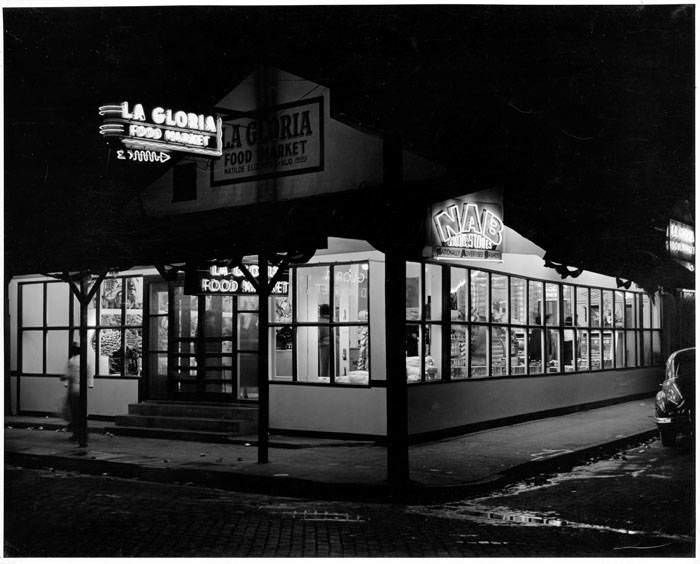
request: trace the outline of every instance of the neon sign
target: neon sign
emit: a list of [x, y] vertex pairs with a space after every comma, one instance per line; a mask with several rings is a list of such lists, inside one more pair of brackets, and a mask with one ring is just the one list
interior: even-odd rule
[[667, 231], [667, 236], [666, 245], [669, 256], [691, 271], [694, 271], [695, 247], [695, 235], [694, 230], [691, 226], [676, 220], [670, 219]]
[[142, 104], [136, 103], [131, 107], [126, 101], [119, 104], [104, 105], [99, 107], [99, 113], [103, 118], [103, 123], [100, 127], [100, 133], [106, 137], [117, 137], [129, 150], [177, 151], [219, 158], [222, 154], [222, 122], [220, 117], [158, 107], [153, 108], [150, 114], [150, 122]]
[[433, 205], [431, 219], [433, 242], [433, 254], [434, 258], [462, 259], [501, 260], [504, 228], [500, 202], [494, 201], [488, 192], [482, 192], [474, 195], [451, 200]]
[[[207, 270], [198, 270], [191, 274], [186, 271], [185, 286], [185, 293], [191, 295], [213, 295], [226, 294], [245, 295], [257, 293], [255, 286], [244, 275], [240, 268], [236, 267], [231, 268], [224, 266], [213, 265]], [[287, 295], [289, 290], [288, 276], [284, 276], [277, 282], [272, 290], [272, 295]], [[259, 265], [251, 264], [246, 266], [251, 275], [257, 280], [259, 273]], [[268, 280], [274, 276], [278, 268], [271, 265], [268, 269]]]

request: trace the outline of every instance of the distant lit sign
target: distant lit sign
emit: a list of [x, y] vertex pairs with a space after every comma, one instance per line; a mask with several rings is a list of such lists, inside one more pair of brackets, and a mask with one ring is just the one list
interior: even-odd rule
[[695, 251], [695, 236], [693, 227], [679, 221], [671, 219], [668, 226], [667, 231], [666, 247], [670, 257], [691, 271], [694, 271]]
[[104, 119], [99, 131], [104, 136], [118, 138], [128, 150], [142, 150], [158, 152], [178, 151], [204, 156], [219, 157], [222, 153], [222, 130], [221, 117], [156, 107], [147, 115], [142, 104], [136, 103], [131, 107], [127, 101], [120, 104], [100, 106], [99, 113]]
[[221, 158], [212, 162], [212, 185], [227, 185], [261, 179], [319, 171], [323, 169], [324, 151], [323, 108], [323, 98], [322, 97], [277, 106], [261, 114], [245, 116], [226, 121], [223, 126], [223, 153]]
[[482, 199], [484, 192], [432, 205], [431, 217], [433, 240], [433, 258], [456, 259], [501, 260], [502, 255], [504, 228], [502, 217], [502, 206], [495, 198]]
[[[193, 273], [186, 271], [185, 293], [191, 295], [208, 295], [233, 294], [237, 295], [256, 294], [255, 286], [244, 275], [239, 267], [212, 266], [207, 270], [197, 270]], [[272, 295], [287, 295], [289, 290], [288, 276], [283, 276], [275, 285], [272, 291]], [[252, 276], [257, 280], [259, 273], [259, 269], [257, 265], [252, 264], [247, 267]], [[268, 280], [274, 276], [278, 268], [271, 265], [268, 269]]]

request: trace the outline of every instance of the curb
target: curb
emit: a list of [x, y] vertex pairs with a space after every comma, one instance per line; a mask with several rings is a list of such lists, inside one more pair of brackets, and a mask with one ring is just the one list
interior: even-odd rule
[[72, 471], [90, 475], [105, 475], [163, 483], [180, 484], [278, 496], [334, 500], [377, 502], [392, 502], [408, 504], [434, 503], [484, 494], [538, 474], [544, 474], [567, 470], [592, 458], [600, 458], [618, 450], [638, 444], [657, 436], [657, 430], [652, 429], [542, 460], [528, 462], [515, 466], [484, 480], [447, 486], [431, 486], [412, 482], [402, 487], [393, 487], [385, 482], [369, 484], [340, 484], [307, 480], [300, 478], [260, 476], [222, 470], [173, 467], [149, 467], [130, 463], [55, 455], [37, 455], [11, 451], [5, 452], [5, 463], [28, 468], [48, 468]]

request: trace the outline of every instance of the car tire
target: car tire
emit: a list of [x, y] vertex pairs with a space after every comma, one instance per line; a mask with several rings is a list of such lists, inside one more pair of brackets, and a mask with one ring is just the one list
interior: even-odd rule
[[663, 446], [668, 447], [674, 446], [676, 441], [676, 432], [671, 429], [663, 429], [659, 429], [661, 441]]

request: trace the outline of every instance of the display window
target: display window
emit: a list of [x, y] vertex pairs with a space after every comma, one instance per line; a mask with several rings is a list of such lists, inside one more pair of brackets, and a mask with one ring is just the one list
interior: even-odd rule
[[503, 275], [495, 274], [491, 274], [491, 316], [490, 321], [496, 323], [508, 323], [508, 277]]
[[511, 323], [521, 325], [526, 324], [526, 282], [523, 278], [511, 277], [510, 280], [510, 297]]
[[[290, 267], [290, 290], [288, 296], [273, 296], [270, 303], [271, 363], [270, 378], [274, 381], [313, 384], [356, 385], [369, 385], [369, 262]], [[415, 277], [416, 287], [411, 289], [410, 316], [419, 315], [420, 310], [420, 275]], [[420, 363], [420, 344], [419, 335], [406, 336], [416, 353]]]
[[[406, 270], [414, 279], [406, 295], [422, 292], [425, 299], [414, 298], [407, 312], [407, 322], [411, 328], [408, 333], [407, 364], [410, 383], [426, 382], [437, 379], [438, 370], [437, 335], [449, 335], [449, 365], [446, 359], [442, 361], [445, 367], [441, 380], [450, 380], [527, 375], [556, 374], [639, 366], [643, 348], [641, 330], [634, 308], [641, 304], [642, 294], [527, 279], [502, 273], [457, 266], [426, 263], [422, 272], [419, 263], [409, 263]], [[440, 301], [438, 287], [444, 287], [438, 269], [449, 278], [444, 285], [449, 294], [446, 306], [449, 310], [441, 317], [434, 305]], [[616, 313], [628, 331], [615, 329], [615, 305], [618, 296], [620, 305]], [[650, 333], [648, 346], [651, 355], [653, 340]], [[601, 332], [601, 326], [610, 328]]]
[[614, 291], [614, 323], [615, 327], [625, 327], [625, 293], [621, 291]]
[[577, 330], [576, 333], [575, 349], [576, 367], [576, 371], [588, 371], [590, 367], [589, 332], [586, 330]]
[[613, 292], [605, 289], [602, 293], [602, 327], [609, 328], [613, 326]]

